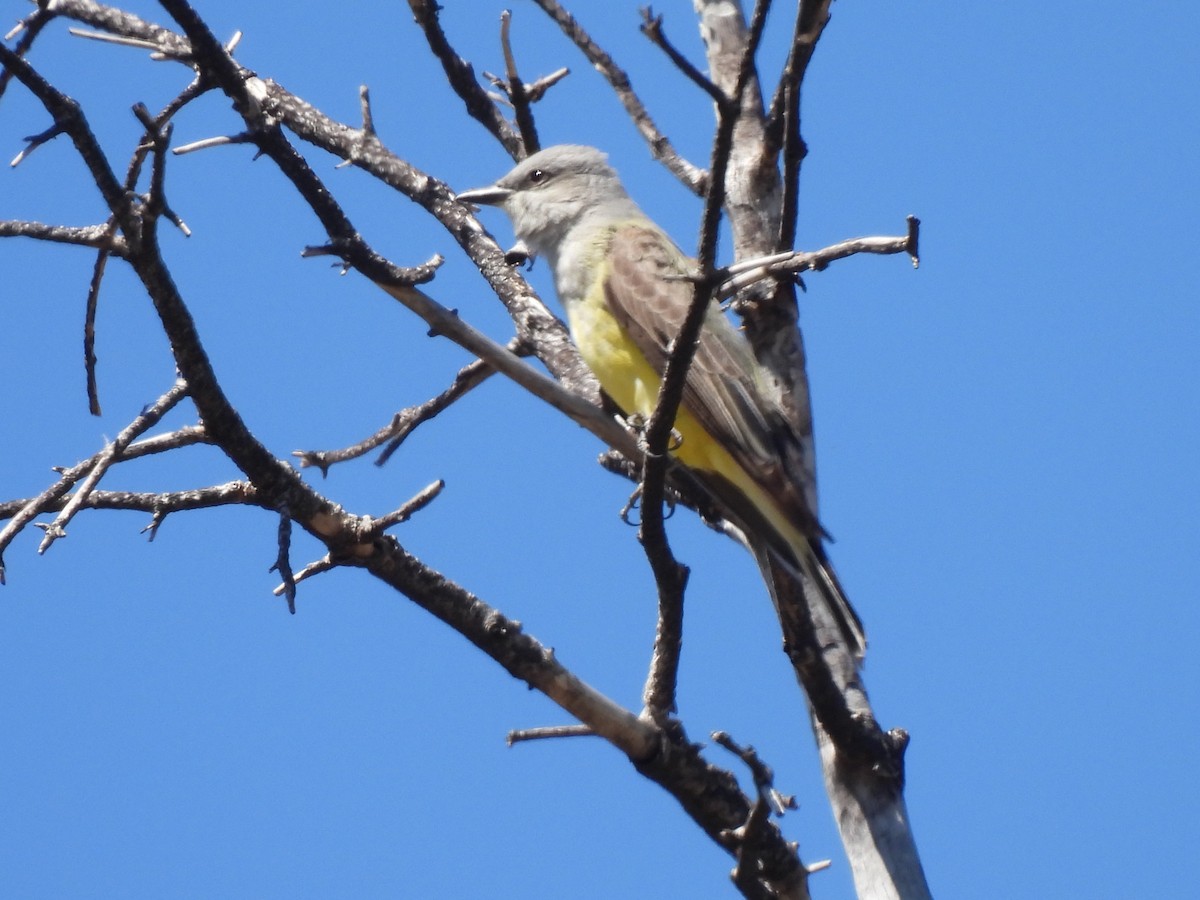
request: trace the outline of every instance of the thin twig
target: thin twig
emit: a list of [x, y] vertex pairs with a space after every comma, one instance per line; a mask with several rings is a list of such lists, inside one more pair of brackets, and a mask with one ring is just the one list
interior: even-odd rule
[[279, 518], [277, 533], [277, 546], [278, 550], [276, 559], [268, 571], [274, 571], [279, 573], [282, 580], [283, 594], [287, 602], [289, 613], [295, 615], [296, 581], [290, 564], [290, 552], [292, 533], [292, 518], [285, 504], [281, 503], [278, 508]]
[[[166, 204], [164, 186], [165, 149], [169, 142], [171, 117], [189, 103], [204, 93], [203, 79], [198, 76], [155, 117], [151, 117], [145, 106], [140, 103], [134, 105], [133, 112], [146, 130], [148, 140], [139, 143], [132, 156], [127, 170], [124, 185], [127, 192], [135, 191], [147, 153], [154, 151], [155, 157], [151, 190], [145, 204], [145, 214], [154, 217], [163, 213], [187, 236], [191, 236], [188, 227]], [[97, 373], [97, 357], [95, 349], [95, 326], [98, 309], [99, 294], [110, 253], [108, 247], [102, 245], [96, 257], [85, 303], [84, 352], [86, 388], [90, 413], [95, 416], [101, 415]], [[111, 216], [106, 226], [106, 233], [114, 239], [117, 231], [117, 219]], [[167, 131], [161, 131], [165, 123]]]
[[800, 105], [801, 84], [814, 51], [829, 17], [830, 0], [802, 0], [798, 5], [790, 52], [772, 100], [766, 120], [764, 135], [768, 150], [773, 154], [782, 150], [783, 165], [778, 248], [794, 246], [797, 226], [800, 169], [808, 147], [802, 137]]
[[515, 119], [521, 135], [525, 156], [531, 155], [540, 149], [540, 143], [532, 113], [530, 100], [526, 87], [519, 74], [511, 45], [510, 30], [512, 14], [510, 10], [503, 10], [500, 19], [500, 38], [505, 65], [506, 83], [506, 92], [514, 110]]
[[396, 413], [388, 424], [369, 437], [351, 446], [337, 450], [297, 450], [292, 453], [302, 468], [313, 467], [320, 469], [323, 476], [327, 476], [330, 466], [357, 458], [390, 441], [388, 446], [377, 461], [376, 465], [383, 465], [394, 451], [420, 424], [429, 421], [496, 372], [491, 366], [480, 360], [474, 360], [461, 370], [447, 389], [429, 400]]
[[[379, 466], [384, 465], [414, 430], [423, 423], [431, 420], [473, 389], [488, 379], [496, 371], [483, 360], [474, 360], [458, 372], [454, 380], [445, 391], [425, 402], [397, 413], [388, 429], [388, 444], [375, 463]], [[526, 356], [529, 351], [523, 343], [514, 339], [508, 343], [507, 348], [520, 356]]]
[[[292, 581], [292, 588], [311, 577], [331, 570], [338, 567], [338, 564], [329, 553], [321, 558], [305, 566], [299, 571], [294, 574]], [[283, 596], [288, 591], [288, 584], [285, 582], [280, 584], [273, 589], [273, 594], [277, 596]]]
[[445, 486], [444, 480], [438, 479], [427, 486], [395, 510], [373, 521], [368, 528], [368, 534], [381, 535], [388, 529], [409, 520], [415, 514], [430, 504], [441, 492]]
[[[3, 40], [10, 41], [20, 33], [24, 32], [12, 51], [20, 57], [25, 57], [40, 32], [54, 17], [54, 13], [48, 5], [41, 5], [4, 35]], [[0, 98], [2, 98], [12, 77], [12, 73], [6, 67], [0, 67]]]
[[[327, 552], [322, 558], [314, 560], [296, 573], [292, 580], [293, 588], [302, 581], [306, 581], [313, 576], [336, 569], [340, 564]], [[287, 583], [280, 583], [270, 592], [276, 596], [282, 596], [288, 589]]]
[[53, 522], [45, 527], [45, 535], [38, 549], [38, 554], [44, 554], [57, 539], [66, 536], [65, 526], [82, 506], [87, 497], [111, 466], [119, 460], [125, 448], [137, 437], [153, 426], [188, 394], [188, 385], [181, 378], [154, 403], [148, 407], [124, 429], [118, 435], [97, 457], [94, 465], [70, 501], [60, 512]]
[[190, 230], [180, 216], [174, 212], [166, 198], [165, 179], [167, 160], [166, 152], [171, 140], [173, 125], [169, 120], [171, 113], [183, 105], [182, 98], [191, 92], [190, 85], [167, 109], [153, 117], [143, 103], [134, 104], [133, 111], [146, 130], [146, 142], [142, 145], [148, 148], [151, 154], [151, 181], [149, 191], [143, 195], [144, 216], [154, 224], [159, 217], [165, 217], [186, 236], [190, 236]]
[[561, 726], [547, 726], [529, 729], [511, 730], [506, 736], [506, 742], [510, 747], [517, 743], [541, 740], [574, 737], [596, 736], [595, 731], [588, 725], [563, 725]]
[[779, 140], [778, 136], [789, 106], [798, 103], [798, 95], [796, 91], [802, 83], [813, 54], [829, 18], [829, 11], [833, 0], [800, 0], [798, 5], [790, 52], [767, 114], [769, 135], [773, 135], [777, 147]]
[[361, 85], [359, 91], [361, 118], [362, 123], [361, 127], [364, 134], [373, 137], [377, 136], [370, 99], [369, 88], [365, 85]]
[[525, 86], [525, 92], [530, 102], [539, 102], [548, 90], [570, 74], [569, 68], [565, 67], [560, 68], [546, 75], [542, 76], [532, 83]]
[[24, 137], [26, 145], [10, 162], [10, 167], [16, 168], [38, 148], [52, 140], [66, 131], [60, 123], [56, 122], [41, 133]]
[[74, 28], [69, 28], [69, 33], [76, 37], [140, 49], [151, 50], [150, 58], [157, 61], [168, 60], [173, 60], [186, 63], [190, 61], [190, 53], [178, 47], [164, 47], [160, 40], [152, 38], [136, 37], [106, 32], [97, 32]]
[[654, 15], [648, 6], [641, 9], [643, 20], [640, 30], [651, 42], [660, 48], [684, 75], [719, 104], [728, 101], [726, 95], [670, 42], [665, 35], [662, 15]]
[[[361, 246], [353, 239], [350, 241], [336, 240], [324, 245], [311, 245], [303, 248], [300, 256], [305, 259], [326, 256], [338, 257], [342, 263], [342, 274], [346, 273], [352, 266], [351, 258]], [[444, 262], [444, 257], [439, 254], [435, 254], [424, 263], [409, 267], [391, 266], [389, 272], [393, 277], [407, 285], [425, 284], [433, 280], [438, 269]], [[438, 333], [431, 329], [429, 336], [434, 336]]]
[[254, 136], [244, 132], [232, 135], [215, 136], [176, 146], [172, 149], [172, 153], [177, 156], [183, 155], [213, 147], [249, 143], [254, 143]]
[[712, 739], [721, 746], [738, 756], [751, 772], [758, 794], [769, 803], [773, 813], [781, 817], [786, 811], [798, 808], [794, 796], [780, 793], [774, 786], [774, 773], [770, 766], [763, 762], [753, 747], [748, 745], [744, 747], [738, 744], [727, 732], [719, 731], [711, 735]]
[[[773, 810], [778, 817], [787, 810], [797, 808], [794, 797], [782, 794], [774, 788], [774, 773], [759, 757], [753, 747], [738, 745], [727, 733], [718, 731], [711, 735], [714, 741], [740, 758], [750, 770], [756, 787], [757, 798], [744, 824], [729, 836], [737, 842], [736, 864], [730, 878], [746, 898], [771, 898], [778, 895], [775, 890], [768, 890], [761, 877], [762, 854], [771, 852], [769, 815]], [[796, 867], [792, 872], [792, 887], [807, 897], [807, 876], [813, 869], [809, 867]]]
[[[101, 408], [98, 391], [97, 368], [98, 359], [95, 348], [95, 326], [98, 309], [99, 294], [110, 253], [102, 247], [96, 256], [85, 302], [84, 347], [85, 377], [89, 411], [94, 416], [101, 416]], [[110, 235], [115, 234], [116, 228], [115, 220], [111, 220], [106, 229]]]

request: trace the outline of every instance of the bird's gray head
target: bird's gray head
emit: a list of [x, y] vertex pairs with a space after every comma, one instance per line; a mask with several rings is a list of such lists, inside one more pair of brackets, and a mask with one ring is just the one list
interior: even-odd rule
[[534, 253], [556, 258], [560, 244], [570, 231], [593, 216], [608, 218], [626, 218], [638, 212], [604, 153], [594, 148], [580, 145], [557, 145], [540, 151], [525, 159], [492, 186], [466, 191], [457, 195], [458, 199], [473, 203], [501, 207], [512, 221], [516, 235]]

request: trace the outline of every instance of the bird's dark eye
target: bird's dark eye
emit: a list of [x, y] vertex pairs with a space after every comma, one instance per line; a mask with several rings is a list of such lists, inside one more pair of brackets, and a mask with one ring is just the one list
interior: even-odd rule
[[541, 183], [546, 177], [547, 173], [541, 169], [533, 169], [528, 176], [530, 182], [536, 184]]

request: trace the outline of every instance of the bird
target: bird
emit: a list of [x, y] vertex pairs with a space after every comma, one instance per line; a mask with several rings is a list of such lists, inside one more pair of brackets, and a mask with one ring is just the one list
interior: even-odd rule
[[[549, 265], [574, 343], [603, 390], [627, 418], [647, 420], [654, 411], [671, 344], [693, 299], [696, 264], [633, 201], [604, 153], [594, 147], [566, 144], [548, 147], [528, 156], [492, 185], [457, 193], [458, 201], [504, 210], [522, 247]], [[806, 582], [829, 610], [855, 660], [861, 660], [867, 646], [862, 623], [845, 595], [826, 553], [824, 531], [817, 518], [811, 434], [798, 434], [769, 385], [769, 375], [756, 359], [749, 342], [715, 300], [709, 303], [673, 427], [671, 454], [721, 503], [759, 564], [777, 605], [770, 558]]]

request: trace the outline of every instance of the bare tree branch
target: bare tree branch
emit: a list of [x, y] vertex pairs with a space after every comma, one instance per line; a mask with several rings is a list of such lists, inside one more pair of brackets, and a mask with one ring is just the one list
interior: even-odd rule
[[[798, 583], [776, 560], [767, 560], [767, 576], [774, 585], [785, 649], [809, 700], [827, 786], [861, 896], [920, 898], [928, 894], [903, 802], [902, 740], [884, 734], [875, 722], [857, 666], [825, 604], [805, 593], [815, 591], [811, 585]], [[784, 209], [776, 151], [770, 141], [755, 78], [743, 95], [728, 178], [727, 205], [737, 260], [754, 259], [781, 250], [780, 236], [791, 233], [780, 224]], [[798, 329], [794, 290], [790, 283], [759, 279], [742, 292], [737, 303], [759, 362], [775, 376], [782, 407], [810, 453], [806, 461], [811, 477], [810, 509], [817, 511], [815, 458], [812, 454], [812, 420], [803, 347]], [[714, 0], [696, 0], [712, 79], [726, 93], [742, 76], [744, 59], [738, 51], [752, 41], [752, 27], [748, 29], [736, 5]], [[916, 254], [915, 221], [900, 249]], [[797, 58], [793, 68], [799, 76], [805, 71]]]
[[415, 20], [424, 34], [432, 52], [441, 63], [451, 86], [464, 102], [468, 113], [483, 125], [502, 145], [512, 158], [522, 158], [522, 138], [502, 114], [478, 82], [470, 64], [456, 53], [442, 29], [438, 16], [440, 8], [436, 0], [408, 0]]
[[285, 504], [280, 504], [277, 510], [279, 514], [279, 523], [277, 533], [278, 556], [269, 570], [280, 573], [282, 581], [282, 593], [287, 602], [289, 613], [295, 614], [296, 582], [290, 562], [290, 554], [292, 530], [292, 519]]
[[907, 216], [907, 233], [903, 236], [881, 236], [849, 239], [816, 251], [790, 251], [756, 259], [744, 260], [719, 272], [725, 277], [716, 290], [716, 296], [722, 299], [733, 296], [760, 281], [772, 278], [795, 277], [806, 271], [822, 271], [832, 262], [862, 253], [884, 255], [907, 253], [916, 268], [919, 263], [919, 232], [920, 220], [913, 216]]
[[640, 30], [652, 43], [659, 47], [686, 77], [707, 94], [718, 104], [726, 103], [728, 98], [712, 81], [705, 76], [667, 39], [663, 25], [663, 15], [654, 15], [650, 7], [643, 7], [641, 11], [643, 21]]
[[[67, 496], [74, 485], [92, 472], [107, 449], [70, 468], [58, 469], [61, 478], [36, 497], [0, 503], [0, 519], [9, 519], [8, 523], [0, 532], [0, 557], [16, 535], [31, 521], [42, 513], [62, 510], [69, 501]], [[129, 444], [120, 454], [120, 461], [124, 462], [201, 443], [212, 443], [202, 427], [190, 426], [170, 433], [149, 438]], [[124, 492], [105, 492], [93, 491], [81, 502], [85, 508], [142, 509], [152, 510], [153, 504], [136, 498], [161, 498], [167, 495], [137, 495]], [[0, 564], [0, 584], [3, 584], [3, 568]]]
[[390, 528], [408, 521], [412, 516], [433, 502], [444, 488], [445, 482], [440, 479], [431, 483], [395, 510], [373, 521], [370, 529], [373, 534], [380, 535]]
[[742, 845], [737, 855], [737, 864], [731, 875], [732, 880], [745, 897], [766, 897], [790, 896], [798, 898], [809, 898], [807, 876], [813, 868], [794, 872], [793, 880], [778, 890], [768, 890], [759, 879], [754, 851], [762, 837], [769, 833], [766, 828], [771, 812], [781, 815], [787, 810], [796, 808], [795, 798], [780, 793], [774, 786], [774, 773], [758, 756], [753, 747], [738, 745], [726, 732], [716, 732], [711, 736], [715, 742], [740, 758], [751, 771], [758, 795], [751, 814], [741, 832]]
[[800, 87], [817, 43], [829, 18], [829, 10], [832, 0], [802, 0], [798, 4], [791, 48], [768, 113], [765, 132], [766, 145], [775, 153], [783, 152], [783, 189], [781, 202], [779, 248], [790, 247], [795, 243], [798, 209], [800, 167], [808, 151], [800, 130]]
[[[102, 508], [89, 501], [95, 485], [107, 469], [116, 462], [132, 460], [143, 456], [161, 453], [198, 443], [208, 443], [209, 439], [203, 429], [195, 426], [140, 441], [130, 442], [152, 425], [182, 397], [178, 384], [135, 420], [111, 443], [99, 453], [69, 469], [61, 469], [58, 481], [34, 498], [0, 503], [0, 519], [10, 520], [0, 532], [0, 585], [5, 583], [3, 552], [29, 522], [44, 512], [61, 511], [67, 513], [47, 528], [47, 540], [53, 535], [61, 536], [63, 525], [82, 507]], [[86, 479], [84, 486], [69, 500], [65, 499], [70, 491], [81, 479]], [[143, 508], [119, 506], [115, 508]]]
[[[301, 467], [317, 467], [325, 476], [332, 465], [361, 456], [387, 442], [387, 446], [377, 461], [377, 465], [383, 465], [410, 434], [420, 425], [431, 420], [496, 372], [491, 366], [481, 360], [476, 360], [461, 369], [447, 389], [429, 400], [396, 413], [389, 424], [361, 442], [340, 450], [315, 451], [297, 450], [292, 455], [299, 458]], [[519, 349], [510, 341], [509, 350]]]
[[130, 246], [130, 262], [155, 305], [174, 350], [176, 362], [209, 435], [274, 503], [286, 501], [294, 517], [319, 534], [331, 537], [328, 520], [337, 516], [334, 506], [309, 489], [290, 468], [274, 459], [250, 432], [219, 387], [216, 376], [201, 345], [192, 318], [158, 254], [155, 229], [149, 228], [114, 176], [78, 105], [57, 91], [21, 59], [0, 44], [0, 61], [36, 96], [72, 140]]
[[566, 737], [596, 736], [588, 726], [574, 725], [566, 725], [564, 726], [549, 726], [527, 729], [512, 730], [506, 736], [506, 743], [510, 746], [520, 743], [539, 740], [556, 739]]
[[661, 162], [690, 190], [702, 197], [707, 189], [707, 174], [684, 159], [674, 148], [667, 136], [661, 132], [632, 87], [627, 73], [615, 63], [611, 56], [594, 41], [572, 15], [555, 0], [535, 0], [538, 6], [551, 17], [563, 32], [581, 51], [596, 70], [607, 80], [650, 148], [652, 156]]
[[[239, 505], [266, 508], [252, 484], [242, 479], [224, 484], [179, 491], [153, 492], [115, 491], [97, 489], [89, 492], [80, 504], [83, 509], [135, 511], [151, 513], [161, 519], [172, 513]], [[0, 502], [0, 519], [10, 519], [26, 508], [38, 502], [38, 497]], [[38, 513], [61, 511], [73, 498], [65, 494], [42, 504]]]
[[66, 536], [65, 527], [79, 509], [86, 498], [120, 456], [125, 447], [144, 432], [151, 428], [188, 393], [186, 383], [179, 379], [159, 400], [144, 410], [130, 425], [126, 427], [99, 456], [70, 501], [61, 511], [52, 523], [45, 528], [45, 536], [38, 549], [39, 554], [45, 553], [56, 539]]
[[[53, 19], [54, 14], [48, 4], [40, 6], [4, 35], [3, 40], [8, 41], [20, 34], [20, 38], [12, 50], [17, 56], [22, 57], [26, 56], [40, 32]], [[12, 78], [12, 73], [7, 69], [0, 69], [0, 98], [2, 98]], [[13, 166], [17, 164], [15, 160]]]
[[510, 41], [510, 31], [512, 15], [510, 10], [504, 10], [501, 14], [501, 23], [500, 36], [505, 65], [505, 83], [507, 96], [512, 104], [517, 124], [521, 134], [525, 156], [530, 155], [540, 149], [540, 143], [530, 106], [531, 102], [525, 84], [519, 74]]
[[26, 237], [51, 243], [69, 244], [105, 250], [112, 255], [124, 258], [129, 250], [122, 236], [112, 234], [107, 225], [78, 226], [49, 225], [38, 222], [8, 220], [0, 222], [0, 238], [11, 237]]

